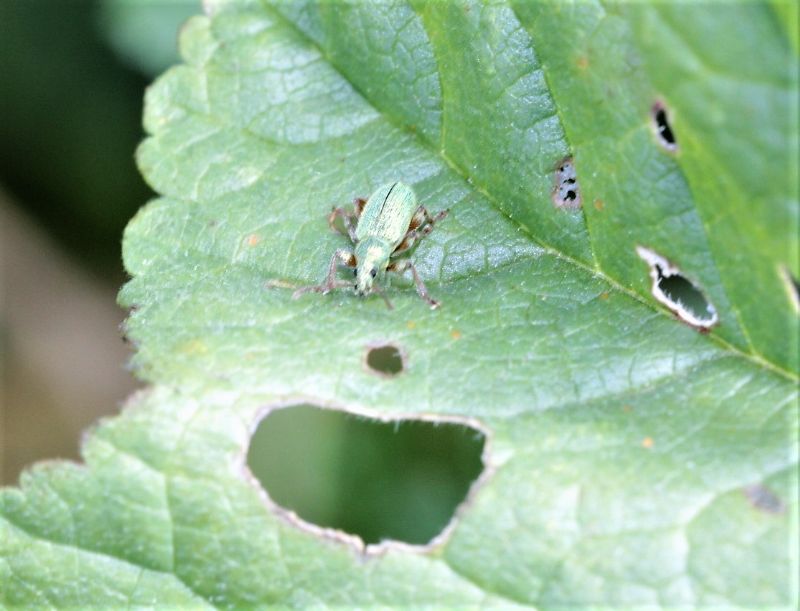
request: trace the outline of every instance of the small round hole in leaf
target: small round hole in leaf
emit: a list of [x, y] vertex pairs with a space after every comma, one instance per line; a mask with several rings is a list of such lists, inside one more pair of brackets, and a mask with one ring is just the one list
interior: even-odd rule
[[398, 347], [387, 343], [386, 345], [372, 346], [367, 349], [366, 360], [367, 367], [373, 372], [385, 376], [392, 377], [397, 375], [403, 371], [404, 367], [404, 357]]
[[389, 541], [423, 546], [450, 528], [458, 508], [465, 500], [484, 469], [483, 455], [486, 437], [483, 431], [469, 423], [443, 418], [381, 420], [311, 405], [297, 405], [271, 411], [258, 425], [248, 449], [247, 464], [281, 514], [303, 529], [361, 545]]

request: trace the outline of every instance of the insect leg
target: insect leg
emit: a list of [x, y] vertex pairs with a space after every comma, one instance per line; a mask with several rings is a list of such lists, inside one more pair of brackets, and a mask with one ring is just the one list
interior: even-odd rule
[[353, 199], [353, 204], [356, 218], [359, 219], [367, 202], [367, 200], [363, 198], [358, 197]]
[[408, 228], [409, 232], [415, 230], [425, 223], [427, 212], [423, 206], [419, 206], [412, 217]]
[[357, 214], [340, 207], [338, 208], [334, 207], [328, 218], [328, 224], [332, 230], [342, 233], [335, 223], [337, 218], [341, 217], [348, 236], [354, 243], [356, 240], [356, 222]]
[[446, 217], [450, 210], [443, 210], [433, 216], [421, 205], [413, 216], [409, 226], [409, 230], [403, 240], [394, 251], [392, 255], [397, 255], [411, 248], [417, 240], [426, 236], [433, 230], [434, 224]]
[[338, 249], [334, 254], [331, 260], [325, 282], [319, 285], [314, 285], [300, 288], [295, 291], [292, 296], [295, 299], [307, 292], [317, 292], [325, 294], [336, 288], [352, 286], [352, 281], [337, 280], [336, 275], [339, 265], [345, 265], [349, 267], [355, 267], [356, 263], [356, 259], [353, 252], [345, 249]]
[[422, 227], [431, 227], [427, 232], [428, 234], [432, 229], [433, 225], [446, 217], [449, 212], [449, 209], [443, 210], [432, 216], [424, 206], [419, 206], [411, 220], [409, 227], [409, 230], [422, 230]]
[[407, 270], [411, 270], [418, 295], [430, 305], [431, 309], [439, 307], [440, 303], [432, 298], [428, 292], [415, 267], [410, 261], [406, 260], [399, 262], [393, 262], [388, 265], [387, 270], [396, 272], [402, 274]]
[[424, 226], [419, 229], [423, 236], [429, 234], [432, 230], [434, 225], [446, 217], [449, 213], [449, 209], [443, 210], [432, 216], [430, 214], [424, 206], [420, 206], [417, 212], [421, 214], [424, 218]]
[[449, 214], [449, 209], [442, 210], [432, 217], [425, 208], [421, 206], [422, 209], [425, 216], [426, 221], [429, 225], [433, 225], [438, 222], [445, 218]]
[[408, 232], [403, 240], [395, 249], [392, 254], [393, 257], [404, 252], [408, 250], [413, 246], [417, 239], [418, 235], [417, 230], [413, 230]]

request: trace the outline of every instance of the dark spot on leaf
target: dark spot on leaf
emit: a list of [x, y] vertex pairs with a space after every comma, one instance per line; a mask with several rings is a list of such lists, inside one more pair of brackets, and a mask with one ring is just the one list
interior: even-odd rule
[[658, 267], [659, 277], [658, 286], [664, 294], [674, 302], [681, 303], [688, 309], [694, 312], [699, 316], [703, 316], [711, 313], [707, 311], [708, 303], [703, 295], [692, 283], [678, 273], [667, 277], [662, 270]]
[[674, 133], [671, 127], [667, 111], [663, 103], [658, 101], [653, 105], [652, 112], [652, 119], [655, 131], [659, 141], [663, 147], [670, 151], [674, 151], [678, 148]]
[[750, 503], [755, 509], [772, 514], [782, 514], [785, 510], [785, 506], [781, 500], [768, 488], [762, 484], [753, 484], [742, 489], [744, 494]]
[[579, 208], [581, 204], [580, 187], [578, 182], [575, 168], [571, 157], [567, 157], [559, 162], [554, 173], [554, 185], [552, 195], [553, 202], [557, 207], [564, 208]]
[[652, 250], [639, 246], [636, 249], [638, 255], [650, 266], [650, 275], [653, 281], [652, 288], [653, 296], [675, 313], [678, 318], [701, 331], [706, 331], [718, 322], [716, 310], [697, 285], [682, 274], [678, 268], [673, 265], [666, 259]]
[[380, 375], [385, 376], [392, 377], [397, 375], [403, 371], [405, 364], [404, 356], [396, 346], [387, 343], [386, 345], [372, 346], [368, 348], [366, 356], [366, 364], [369, 370]]
[[[428, 418], [381, 419], [310, 405], [297, 405], [271, 411], [259, 424], [250, 442], [247, 455], [247, 466], [266, 492], [270, 508], [296, 525], [318, 535], [349, 543], [363, 550], [365, 545], [388, 541], [417, 545], [439, 542], [452, 531], [458, 508], [485, 477], [486, 434], [477, 423], [460, 419]], [[378, 552], [380, 547], [372, 545], [365, 551]]]

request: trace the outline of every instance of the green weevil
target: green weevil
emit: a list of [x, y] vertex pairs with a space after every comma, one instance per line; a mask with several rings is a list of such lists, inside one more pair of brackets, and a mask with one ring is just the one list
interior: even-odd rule
[[354, 249], [337, 249], [330, 262], [327, 278], [322, 284], [300, 288], [293, 295], [294, 299], [306, 292], [319, 292], [325, 294], [336, 288], [352, 286], [351, 281], [337, 280], [336, 275], [340, 264], [352, 268], [356, 281], [354, 289], [361, 297], [376, 291], [382, 297], [391, 310], [392, 305], [376, 283], [384, 278], [387, 271], [402, 274], [410, 270], [419, 296], [427, 302], [432, 309], [440, 306], [439, 302], [431, 298], [414, 265], [408, 259], [394, 260], [398, 256], [406, 253], [417, 241], [431, 232], [435, 224], [447, 215], [448, 209], [431, 216], [424, 206], [418, 205], [417, 198], [412, 188], [401, 181], [382, 185], [366, 200], [359, 198], [354, 199], [352, 211], [344, 208], [334, 208], [327, 219], [332, 230], [341, 231], [335, 223], [340, 216], [345, 229], [344, 233], [353, 243]]

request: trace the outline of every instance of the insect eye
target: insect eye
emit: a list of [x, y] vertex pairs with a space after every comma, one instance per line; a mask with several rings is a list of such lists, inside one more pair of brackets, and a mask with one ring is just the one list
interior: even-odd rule
[[373, 268], [370, 273], [371, 277], [374, 278], [375, 278], [377, 274], [377, 270]]
[[357, 276], [357, 268], [355, 268], [354, 267], [353, 272], [354, 277]]
[[354, 284], [354, 290], [358, 290], [358, 284], [356, 284], [358, 283]]

